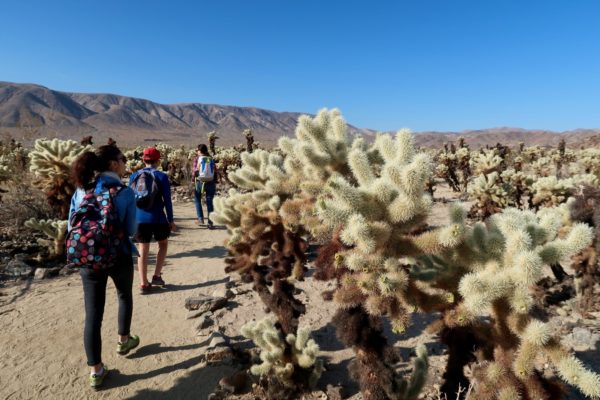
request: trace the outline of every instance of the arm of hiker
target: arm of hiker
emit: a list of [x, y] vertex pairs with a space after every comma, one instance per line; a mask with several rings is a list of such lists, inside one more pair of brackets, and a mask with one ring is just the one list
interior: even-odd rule
[[73, 214], [77, 209], [82, 199], [82, 191], [81, 189], [77, 189], [74, 193], [71, 199], [69, 214], [68, 219], [68, 231], [72, 230], [71, 229], [71, 218]]
[[119, 194], [119, 210], [123, 210], [125, 211], [120, 218], [129, 236], [133, 236], [137, 230], [136, 216], [137, 208], [133, 191], [129, 188], [124, 188]]
[[167, 216], [167, 221], [171, 224], [171, 228], [173, 231], [174, 223], [173, 210], [171, 196], [171, 192], [169, 180], [167, 174], [161, 174], [161, 183], [160, 187], [162, 191], [163, 200], [164, 200], [165, 209]]
[[197, 165], [198, 161], [198, 157], [196, 155], [193, 160], [192, 171], [191, 178], [192, 182], [194, 182], [196, 177], [197, 177], [198, 172]]

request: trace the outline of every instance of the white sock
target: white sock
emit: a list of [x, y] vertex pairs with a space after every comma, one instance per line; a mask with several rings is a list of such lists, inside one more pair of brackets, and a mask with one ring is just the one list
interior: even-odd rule
[[96, 375], [96, 376], [100, 376], [104, 373], [104, 369], [103, 366], [102, 366], [99, 371], [95, 373], [93, 372], [90, 373], [91, 376]]

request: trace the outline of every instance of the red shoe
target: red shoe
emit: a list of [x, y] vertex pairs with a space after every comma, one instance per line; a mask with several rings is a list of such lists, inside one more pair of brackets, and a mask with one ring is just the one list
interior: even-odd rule
[[140, 294], [142, 294], [142, 295], [150, 293], [152, 289], [152, 285], [150, 283], [145, 285], [140, 285]]

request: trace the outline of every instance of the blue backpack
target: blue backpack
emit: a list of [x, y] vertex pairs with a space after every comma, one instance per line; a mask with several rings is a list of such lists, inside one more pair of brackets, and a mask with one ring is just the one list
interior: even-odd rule
[[148, 170], [141, 170], [132, 182], [131, 187], [134, 193], [136, 203], [137, 207], [145, 210], [149, 210], [153, 207], [155, 200], [159, 194], [160, 190], [158, 184], [154, 171]]
[[120, 245], [124, 239], [124, 232], [120, 225], [114, 202], [114, 197], [123, 188], [122, 184], [105, 188], [97, 194], [94, 189], [87, 191], [78, 208], [72, 215], [70, 221], [71, 228], [66, 237], [67, 261], [67, 266], [72, 267], [90, 268], [96, 270], [105, 269], [114, 266]]

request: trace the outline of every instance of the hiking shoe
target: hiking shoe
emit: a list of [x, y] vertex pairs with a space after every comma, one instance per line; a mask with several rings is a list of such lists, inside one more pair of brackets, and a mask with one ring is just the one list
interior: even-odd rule
[[152, 284], [148, 284], [144, 285], [140, 285], [140, 294], [142, 294], [142, 295], [150, 293], [152, 289]]
[[154, 286], [164, 286], [166, 285], [163, 279], [162, 280], [162, 275], [156, 276], [154, 275], [152, 278], [151, 285]]
[[106, 365], [102, 363], [102, 373], [98, 375], [97, 374], [93, 374], [89, 376], [89, 378], [90, 386], [94, 389], [99, 389], [102, 385], [105, 378], [108, 375], [109, 371]]
[[139, 345], [139, 337], [134, 335], [130, 335], [127, 341], [123, 343], [119, 342], [118, 341], [117, 349], [117, 353], [121, 355], [125, 355], [129, 353], [129, 351], [133, 349]]
[[214, 227], [213, 223], [210, 219], [206, 220], [208, 221], [208, 229], [213, 229]]

